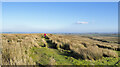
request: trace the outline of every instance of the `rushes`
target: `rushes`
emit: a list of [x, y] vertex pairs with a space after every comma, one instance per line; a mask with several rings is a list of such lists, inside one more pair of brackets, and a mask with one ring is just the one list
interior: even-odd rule
[[[108, 58], [113, 58], [115, 60], [116, 60], [115, 58], [118, 58], [118, 53], [117, 55], [116, 51], [119, 51], [120, 48], [117, 43], [110, 43], [99, 41], [93, 39], [87, 38], [89, 37], [84, 37], [76, 35], [64, 35], [56, 34], [58, 35], [52, 34], [47, 34], [47, 38], [44, 38], [42, 34], [2, 34], [2, 43], [1, 41], [3, 47], [2, 52], [2, 59], [3, 65], [34, 65], [39, 64], [46, 65], [44, 64], [52, 65], [69, 64], [83, 64], [83, 62], [90, 64], [96, 64], [97, 64], [98, 60], [100, 60]], [[95, 60], [95, 62], [93, 61], [91, 60]], [[87, 62], [90, 61], [92, 62]], [[72, 61], [69, 61], [70, 60]], [[63, 62], [64, 61], [66, 62]], [[107, 61], [106, 62], [107, 64]]]
[[[112, 51], [116, 48], [119, 48], [115, 46], [118, 46], [118, 44], [105, 43], [94, 40], [88, 38], [75, 35], [48, 35], [50, 41], [52, 41], [52, 43], [58, 44], [56, 45], [60, 47], [56, 47], [58, 48], [66, 50], [70, 50], [74, 52], [73, 54], [77, 55], [76, 56], [76, 58], [87, 59], [92, 60], [101, 59], [103, 57], [118, 57], [118, 54], [114, 51]], [[104, 47], [99, 47], [102, 46]], [[111, 47], [112, 46], [114, 47]]]
[[2, 43], [3, 47], [2, 54], [2, 62], [4, 62], [3, 65], [33, 65], [36, 63], [31, 59], [33, 58], [29, 57], [29, 53], [31, 52], [29, 52], [30, 48], [34, 47], [34, 46], [38, 47], [40, 46], [36, 43], [37, 41], [35, 37], [40, 35], [32, 35], [31, 37], [31, 34], [3, 34], [2, 37]]

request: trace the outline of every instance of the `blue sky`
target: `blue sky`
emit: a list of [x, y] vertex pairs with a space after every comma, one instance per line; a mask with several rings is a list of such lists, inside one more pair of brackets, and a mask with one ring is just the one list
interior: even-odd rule
[[69, 32], [76, 33], [93, 32], [117, 32], [118, 30], [118, 3], [116, 2], [5, 2], [2, 4], [3, 26], [3, 32]]

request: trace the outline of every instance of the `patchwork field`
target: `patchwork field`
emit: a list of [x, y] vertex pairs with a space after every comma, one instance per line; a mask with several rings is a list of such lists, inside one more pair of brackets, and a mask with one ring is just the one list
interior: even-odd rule
[[82, 35], [66, 34], [47, 34], [47, 37], [44, 37], [43, 34], [2, 34], [2, 64], [5, 65], [118, 65], [120, 64], [119, 59], [120, 61], [120, 47], [118, 43], [118, 37], [114, 37], [106, 36], [108, 37], [100, 36], [86, 36]]

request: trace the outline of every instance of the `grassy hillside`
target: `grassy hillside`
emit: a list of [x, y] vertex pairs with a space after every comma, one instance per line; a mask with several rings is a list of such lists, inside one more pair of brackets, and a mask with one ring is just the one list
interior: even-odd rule
[[[120, 64], [120, 63], [117, 63], [120, 58], [120, 49], [119, 44], [116, 43], [117, 39], [112, 37], [91, 37], [75, 35], [50, 34], [49, 35], [48, 33], [46, 38], [42, 35], [44, 34], [3, 34], [2, 37], [2, 47], [3, 45], [2, 54], [2, 59], [3, 65], [112, 65], [116, 64], [116, 65]], [[108, 41], [112, 41], [113, 42], [108, 42]], [[113, 38], [114, 40], [110, 39]]]

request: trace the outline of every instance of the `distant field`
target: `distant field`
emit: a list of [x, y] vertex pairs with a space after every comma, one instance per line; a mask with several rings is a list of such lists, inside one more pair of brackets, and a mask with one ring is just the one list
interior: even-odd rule
[[95, 36], [99, 37], [97, 36], [102, 37], [100, 36], [105, 37], [118, 37], [118, 34], [116, 33], [95, 33], [97, 34], [93, 33], [89, 34], [85, 33], [87, 34], [81, 34], [79, 35], [90, 36]]
[[47, 37], [44, 37], [42, 33], [32, 33], [30, 34], [2, 34], [2, 47], [3, 45], [2, 54], [2, 59], [3, 65], [115, 65], [113, 64], [119, 65], [120, 63], [118, 62], [120, 58], [120, 47], [118, 43], [118, 37], [115, 37], [117, 36], [113, 34], [113, 36], [105, 34], [104, 35], [106, 36], [101, 35], [87, 34], [47, 34]]

